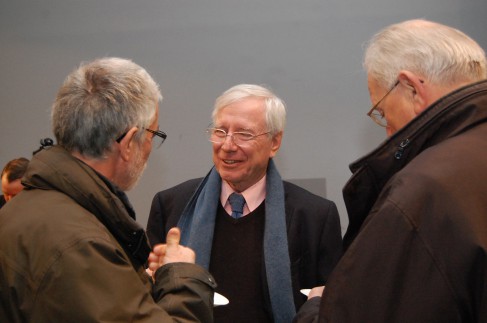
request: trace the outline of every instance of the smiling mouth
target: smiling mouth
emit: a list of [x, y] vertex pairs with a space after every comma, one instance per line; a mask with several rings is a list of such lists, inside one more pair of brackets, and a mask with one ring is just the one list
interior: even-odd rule
[[226, 164], [235, 164], [239, 162], [235, 160], [234, 160], [223, 159], [223, 162]]

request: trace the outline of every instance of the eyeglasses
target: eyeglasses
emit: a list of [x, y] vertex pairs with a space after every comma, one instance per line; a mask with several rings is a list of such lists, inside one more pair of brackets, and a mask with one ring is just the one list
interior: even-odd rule
[[[152, 135], [151, 139], [152, 143], [155, 148], [159, 148], [164, 142], [168, 135], [164, 132], [159, 130], [153, 130], [145, 128], [142, 128], [145, 130], [151, 133]], [[116, 142], [119, 143], [126, 136], [127, 132], [126, 132], [116, 139]]]
[[268, 134], [271, 132], [266, 132], [255, 135], [249, 132], [233, 132], [233, 134], [228, 134], [225, 130], [217, 128], [208, 128], [206, 131], [207, 136], [209, 141], [215, 143], [220, 144], [225, 142], [227, 136], [230, 136], [233, 140], [233, 141], [237, 146], [241, 146], [258, 137], [264, 135]]
[[167, 134], [164, 132], [160, 130], [153, 130], [145, 128], [144, 129], [152, 134], [152, 143], [153, 145], [156, 149], [160, 147], [164, 142], [167, 137]]
[[381, 102], [386, 98], [399, 83], [398, 79], [394, 84], [387, 92], [370, 110], [367, 114], [375, 123], [382, 127], [387, 127], [387, 121], [384, 114], [383, 110], [378, 107]]

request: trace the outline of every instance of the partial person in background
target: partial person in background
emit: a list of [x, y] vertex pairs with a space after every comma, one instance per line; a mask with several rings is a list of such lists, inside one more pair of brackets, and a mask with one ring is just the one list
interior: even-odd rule
[[338, 212], [334, 203], [311, 193], [302, 188], [282, 180], [273, 160], [281, 145], [286, 118], [286, 111], [283, 103], [274, 93], [258, 85], [240, 84], [229, 89], [217, 98], [212, 116], [213, 124], [207, 131], [208, 139], [212, 144], [214, 166], [206, 177], [191, 180], [156, 194], [153, 200], [147, 227], [148, 236], [152, 244], [164, 242], [167, 231], [176, 224], [182, 231], [182, 243], [196, 250], [198, 263], [209, 269], [219, 283], [216, 291], [229, 298], [229, 304], [215, 308], [215, 322], [290, 322], [296, 311], [306, 299], [299, 290], [325, 284], [329, 274], [341, 256], [341, 230]]
[[487, 77], [485, 53], [476, 42], [460, 31], [444, 25], [423, 20], [412, 20], [389, 26], [373, 37], [365, 53], [364, 65], [367, 72], [370, 96], [373, 105], [368, 114], [377, 124], [384, 127], [389, 138], [376, 149], [350, 166], [353, 174], [343, 191], [350, 222], [344, 241], [346, 251], [330, 278], [321, 299], [314, 296], [318, 290], [313, 290], [308, 301], [297, 315], [295, 322], [332, 322], [341, 323], [358, 322], [418, 323], [447, 322], [452, 323], [487, 322], [487, 171]]
[[[52, 126], [58, 144], [38, 151], [33, 157], [23, 178], [24, 191], [0, 210], [0, 322], [212, 322], [212, 307], [214, 280], [206, 270], [194, 264], [196, 254], [188, 248], [179, 245], [179, 229], [174, 229], [168, 233], [167, 245], [155, 247], [152, 254], [145, 232], [135, 220], [135, 213], [124, 192], [135, 186], [145, 167], [153, 145], [161, 145], [167, 135], [158, 128], [158, 105], [162, 98], [157, 84], [143, 68], [128, 60], [117, 58], [103, 58], [82, 65], [71, 73], [60, 88], [52, 109]], [[154, 273], [152, 278], [146, 274], [145, 265], [148, 260]]]
[[7, 202], [18, 194], [23, 189], [23, 185], [21, 184], [21, 180], [27, 168], [29, 161], [27, 158], [21, 157], [12, 160], [7, 163], [4, 167], [1, 174], [1, 186], [3, 195], [0, 198], [0, 208]]

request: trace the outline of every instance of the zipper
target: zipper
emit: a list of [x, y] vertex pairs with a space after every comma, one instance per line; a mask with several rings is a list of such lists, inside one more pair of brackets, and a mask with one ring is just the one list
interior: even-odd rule
[[405, 139], [400, 143], [398, 148], [395, 153], [394, 156], [396, 160], [400, 160], [402, 158], [405, 148], [409, 145], [410, 141], [409, 139]]

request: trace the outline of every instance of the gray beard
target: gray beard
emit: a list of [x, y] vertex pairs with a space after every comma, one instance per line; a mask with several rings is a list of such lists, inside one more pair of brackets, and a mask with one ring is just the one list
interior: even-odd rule
[[134, 187], [135, 187], [138, 182], [143, 174], [147, 165], [147, 160], [144, 161], [142, 155], [141, 149], [138, 149], [136, 152], [135, 158], [133, 163], [129, 165], [128, 174], [129, 172], [128, 177], [126, 185], [125, 184], [126, 188], [123, 190], [126, 191], [130, 190]]

